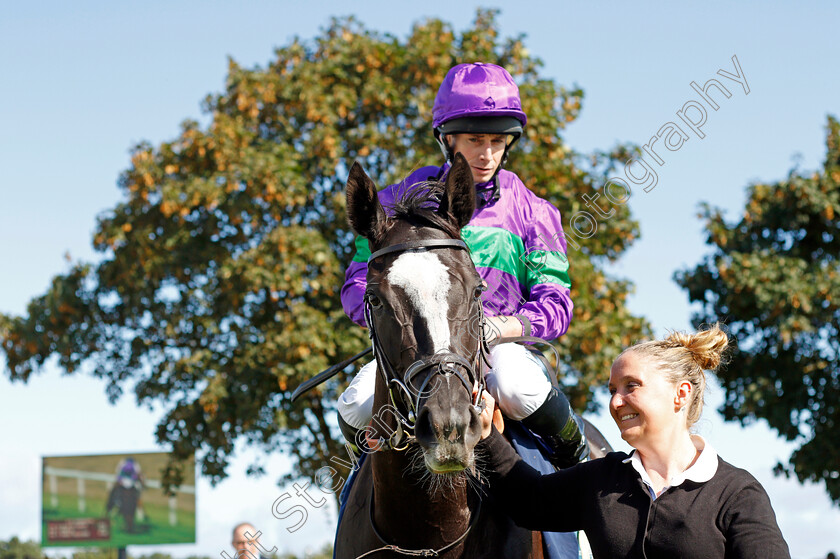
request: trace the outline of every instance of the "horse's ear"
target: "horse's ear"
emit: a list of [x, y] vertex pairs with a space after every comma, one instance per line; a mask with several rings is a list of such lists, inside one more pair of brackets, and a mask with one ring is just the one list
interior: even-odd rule
[[476, 196], [473, 176], [468, 163], [462, 154], [456, 153], [445, 184], [444, 191], [438, 210], [442, 216], [447, 217], [448, 212], [454, 219], [459, 229], [464, 227], [471, 219], [476, 207]]
[[350, 170], [346, 188], [347, 210], [348, 221], [353, 230], [359, 235], [371, 240], [375, 238], [381, 228], [381, 224], [385, 218], [385, 213], [378, 198], [376, 186], [362, 168], [358, 162], [354, 162]]

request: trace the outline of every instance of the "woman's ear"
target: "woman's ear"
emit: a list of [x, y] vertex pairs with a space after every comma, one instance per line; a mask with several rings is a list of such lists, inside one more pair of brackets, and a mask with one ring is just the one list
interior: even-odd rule
[[676, 390], [674, 400], [674, 404], [677, 411], [682, 411], [684, 408], [687, 412], [687, 407], [690, 403], [690, 399], [693, 388], [690, 382], [686, 380], [678, 383], [676, 386]]

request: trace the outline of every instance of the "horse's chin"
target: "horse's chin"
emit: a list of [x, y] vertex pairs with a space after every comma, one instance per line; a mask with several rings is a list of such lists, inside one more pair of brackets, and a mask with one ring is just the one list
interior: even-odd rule
[[438, 463], [433, 463], [427, 460], [426, 465], [427, 469], [433, 474], [438, 475], [451, 475], [458, 474], [464, 471], [467, 468], [463, 464], [453, 463], [442, 464]]
[[455, 475], [459, 474], [465, 470], [472, 468], [474, 463], [473, 451], [468, 451], [464, 448], [447, 449], [441, 445], [437, 445], [429, 449], [424, 449], [423, 453], [425, 465], [428, 471], [437, 475]]

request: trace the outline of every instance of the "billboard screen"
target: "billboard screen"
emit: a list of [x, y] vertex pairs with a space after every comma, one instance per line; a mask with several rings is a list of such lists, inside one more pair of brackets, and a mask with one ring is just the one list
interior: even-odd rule
[[43, 457], [42, 480], [42, 546], [90, 546], [124, 547], [130, 545], [188, 543], [195, 543], [195, 470], [193, 458], [185, 467], [183, 484], [170, 494], [163, 493], [160, 477], [169, 457], [168, 453], [133, 453], [128, 454], [49, 457]]

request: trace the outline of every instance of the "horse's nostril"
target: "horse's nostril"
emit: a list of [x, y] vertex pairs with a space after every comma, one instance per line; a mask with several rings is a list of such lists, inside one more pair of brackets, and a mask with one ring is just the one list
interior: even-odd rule
[[421, 440], [428, 440], [433, 439], [434, 435], [431, 423], [429, 410], [425, 408], [422, 408], [418, 416], [415, 425], [415, 436]]

